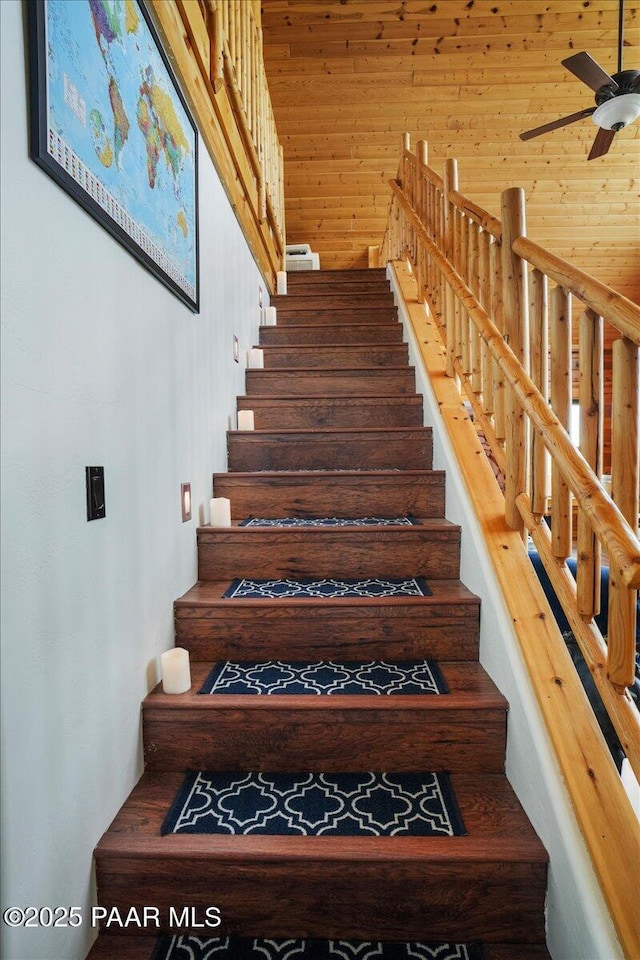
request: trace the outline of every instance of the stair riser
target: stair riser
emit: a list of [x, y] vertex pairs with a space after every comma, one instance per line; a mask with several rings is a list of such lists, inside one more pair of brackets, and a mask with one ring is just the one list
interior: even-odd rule
[[311, 280], [292, 282], [289, 278], [288, 287], [288, 296], [305, 296], [320, 297], [326, 295], [341, 295], [387, 293], [390, 291], [389, 281], [385, 277], [373, 280], [355, 280], [348, 282], [337, 282], [333, 281], [315, 282]]
[[246, 371], [246, 394], [279, 397], [298, 396], [302, 397], [377, 396], [415, 395], [415, 373], [412, 367], [404, 369], [398, 368], [392, 370], [380, 369], [332, 371], [269, 371], [262, 369], [250, 369]]
[[221, 580], [237, 578], [305, 577], [348, 578], [421, 576], [437, 579], [456, 579], [459, 574], [459, 556], [460, 534], [456, 528], [433, 531], [415, 527], [405, 533], [403, 527], [390, 531], [312, 529], [308, 530], [221, 529], [217, 530], [202, 529], [198, 531], [199, 580]]
[[352, 324], [382, 324], [387, 325], [398, 321], [397, 311], [395, 307], [378, 306], [368, 307], [334, 307], [330, 308], [318, 306], [313, 308], [304, 305], [300, 307], [279, 307], [277, 315], [277, 326], [322, 325], [342, 326]]
[[378, 433], [373, 436], [357, 433], [342, 436], [325, 430], [316, 437], [301, 435], [295, 435], [284, 438], [284, 442], [273, 442], [279, 436], [273, 432], [265, 435], [250, 431], [238, 433], [230, 433], [228, 437], [228, 471], [330, 470], [367, 468], [372, 469], [430, 469], [432, 460], [432, 442], [429, 434], [415, 432], [415, 436], [387, 436]]
[[301, 605], [287, 604], [256, 605], [258, 601], [239, 603], [224, 600], [220, 605], [204, 608], [200, 605], [177, 604], [175, 610], [176, 644], [188, 649], [193, 660], [200, 661], [263, 659], [392, 659], [399, 660], [432, 657], [439, 660], [478, 660], [479, 610], [478, 604], [429, 604], [411, 605], [398, 602], [392, 606], [354, 604], [348, 607], [326, 604], [312, 616]]
[[289, 284], [313, 281], [314, 283], [335, 282], [342, 284], [357, 281], [365, 281], [386, 280], [386, 267], [377, 268], [336, 269], [304, 270], [288, 270], [287, 275]]
[[[446, 770], [463, 773], [502, 773], [504, 769], [506, 723], [504, 710], [443, 711], [420, 709], [375, 709], [332, 709], [323, 703], [322, 708], [290, 709], [261, 704], [255, 708], [202, 709], [171, 711], [148, 707], [142, 712], [146, 769], [154, 772], [186, 769], [254, 771], [280, 771], [321, 770], [326, 772], [383, 770], [400, 771]], [[393, 697], [396, 705], [401, 697]]]
[[370, 293], [322, 293], [319, 297], [306, 293], [299, 294], [293, 293], [282, 296], [275, 296], [271, 298], [271, 305], [276, 307], [278, 314], [282, 311], [289, 312], [301, 310], [313, 311], [316, 307], [323, 310], [349, 310], [353, 308], [361, 309], [386, 307], [394, 308], [394, 297], [387, 287], [387, 292], [377, 291]]
[[398, 343], [403, 341], [403, 328], [398, 322], [387, 324], [351, 324], [340, 326], [334, 325], [264, 326], [259, 329], [260, 345], [319, 344], [361, 344]]
[[445, 516], [445, 477], [443, 471], [429, 474], [400, 475], [390, 474], [325, 475], [316, 477], [309, 475], [290, 477], [257, 475], [248, 477], [231, 474], [215, 474], [213, 478], [214, 496], [230, 498], [233, 518], [243, 519], [253, 515], [265, 517], [312, 516], [359, 517], [364, 512], [376, 516], [405, 516], [434, 517]]
[[238, 397], [238, 409], [250, 409], [254, 411], [256, 430], [298, 429], [328, 427], [420, 427], [423, 422], [422, 397], [374, 398], [326, 398], [281, 400], [280, 399], [255, 397]]
[[264, 348], [264, 366], [268, 369], [291, 368], [296, 369], [331, 368], [352, 368], [397, 367], [408, 362], [408, 349], [405, 343], [381, 346], [370, 345], [364, 346], [326, 346], [320, 345], [308, 346], [273, 346]]
[[[218, 906], [223, 924], [210, 935], [417, 941], [544, 941], [545, 867], [538, 863], [502, 862], [454, 862], [416, 863], [390, 858], [377, 863], [330, 861], [310, 858], [303, 861], [231, 861], [227, 858], [187, 856], [177, 859], [169, 857], [112, 858], [105, 854], [97, 859], [98, 902], [105, 908], [117, 907], [125, 917], [131, 906], [139, 910], [151, 903], [161, 908], [161, 917], [169, 916], [169, 907], [197, 906], [200, 919], [206, 907]], [[202, 928], [190, 931], [204, 937]], [[190, 932], [181, 928], [173, 932]]]

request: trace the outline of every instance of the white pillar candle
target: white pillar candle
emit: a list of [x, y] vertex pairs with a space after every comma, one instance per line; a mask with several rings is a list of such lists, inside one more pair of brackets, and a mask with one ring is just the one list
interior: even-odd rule
[[231, 527], [231, 514], [230, 501], [228, 498], [220, 497], [210, 499], [210, 525], [213, 527]]
[[239, 410], [237, 418], [238, 422], [238, 430], [255, 430], [254, 417], [254, 410]]
[[287, 275], [286, 271], [277, 271], [277, 295], [287, 295]]
[[176, 647], [161, 654], [161, 667], [163, 692], [167, 694], [181, 694], [187, 692], [191, 686], [190, 664], [188, 651], [183, 648]]
[[250, 368], [264, 368], [264, 354], [262, 349], [258, 348], [251, 348], [248, 352], [248, 364]]
[[277, 308], [271, 306], [266, 308], [265, 313], [265, 325], [270, 326], [277, 326]]

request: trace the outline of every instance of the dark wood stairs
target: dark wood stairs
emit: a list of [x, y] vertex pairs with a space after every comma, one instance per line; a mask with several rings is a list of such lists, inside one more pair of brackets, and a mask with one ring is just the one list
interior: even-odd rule
[[[547, 856], [504, 775], [507, 704], [478, 662], [480, 602], [459, 580], [460, 528], [445, 519], [445, 476], [432, 468], [432, 445], [384, 270], [289, 273], [289, 296], [275, 298], [279, 325], [259, 330], [266, 367], [247, 371], [245, 395], [238, 398], [238, 409], [254, 410], [256, 430], [228, 432], [228, 473], [213, 475], [214, 494], [231, 499], [232, 527], [198, 529], [199, 582], [175, 603], [176, 644], [191, 651], [193, 686], [188, 694], [167, 697], [158, 686], [143, 703], [144, 775], [96, 848], [98, 903], [122, 910], [154, 904], [166, 919], [169, 906], [220, 907], [223, 925], [205, 936], [483, 942], [486, 960], [540, 960], [546, 958], [544, 920]], [[187, 770], [229, 771], [448, 771], [467, 832], [464, 836], [392, 837], [160, 835], [161, 825]], [[213, 664], [225, 660], [420, 660], [436, 658], [450, 693], [439, 696], [198, 695]], [[371, 577], [426, 577], [430, 596], [311, 599], [230, 599], [222, 596], [234, 578]], [[149, 958], [156, 928], [102, 933], [91, 953], [92, 960]], [[272, 518], [410, 516], [413, 526], [267, 527], [238, 525], [249, 516]]]

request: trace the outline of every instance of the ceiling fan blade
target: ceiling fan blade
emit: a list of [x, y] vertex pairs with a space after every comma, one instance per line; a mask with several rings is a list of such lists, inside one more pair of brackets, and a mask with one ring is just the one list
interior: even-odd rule
[[615, 136], [615, 131], [604, 128], [600, 128], [597, 133], [589, 154], [587, 160], [595, 159], [604, 155], [608, 152]]
[[553, 121], [533, 129], [519, 134], [521, 140], [528, 140], [572, 123], [591, 115], [595, 112], [596, 107], [591, 107], [562, 118]]
[[614, 79], [608, 74], [604, 70], [587, 52], [581, 52], [561, 61], [562, 65], [593, 90], [596, 91], [604, 85], [610, 85], [614, 91], [618, 89], [618, 85]]

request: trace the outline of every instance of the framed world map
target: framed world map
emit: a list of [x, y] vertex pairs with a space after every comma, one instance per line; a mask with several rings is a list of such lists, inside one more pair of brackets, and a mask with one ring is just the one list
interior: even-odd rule
[[32, 0], [28, 3], [31, 86], [31, 158], [193, 311], [199, 310], [197, 131], [146, 8], [139, 0]]

